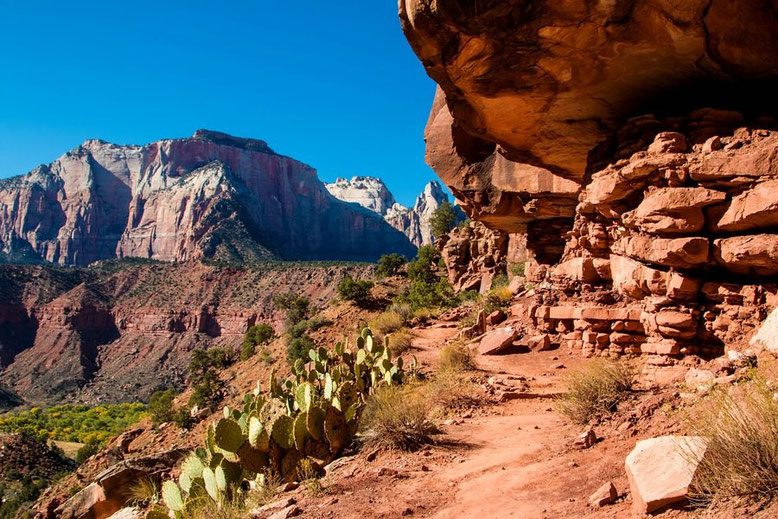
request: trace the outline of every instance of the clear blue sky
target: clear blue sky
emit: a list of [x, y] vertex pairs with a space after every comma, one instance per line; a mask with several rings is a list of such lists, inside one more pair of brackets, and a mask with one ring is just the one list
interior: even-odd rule
[[381, 176], [401, 203], [410, 204], [426, 182], [437, 178], [424, 163], [423, 130], [435, 89], [401, 33], [395, 0], [343, 0], [336, 2], [309, 0], [136, 1], [130, 2], [0, 0], [0, 178], [27, 172], [38, 164], [50, 162], [90, 137], [123, 144], [143, 144], [162, 138], [190, 136], [198, 127], [266, 140], [275, 150], [314, 166], [323, 180], [358, 174]]

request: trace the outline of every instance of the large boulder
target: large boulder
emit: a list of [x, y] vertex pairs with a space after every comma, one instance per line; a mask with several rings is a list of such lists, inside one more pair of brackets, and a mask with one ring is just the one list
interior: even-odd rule
[[669, 505], [686, 499], [698, 464], [705, 452], [708, 443], [701, 437], [665, 436], [640, 441], [626, 459], [625, 466], [630, 486], [634, 510], [642, 514], [656, 511]]
[[478, 350], [481, 355], [493, 355], [502, 353], [509, 349], [517, 336], [517, 333], [515, 329], [511, 327], [503, 327], [492, 330], [481, 339]]
[[[403, 29], [414, 51], [443, 92], [434, 105], [427, 134], [430, 162], [450, 186], [474, 206], [484, 206], [511, 205], [515, 210], [498, 209], [491, 222], [507, 230], [527, 213], [519, 196], [503, 197], [494, 180], [497, 160], [509, 160], [510, 186], [532, 181], [547, 194], [562, 194], [567, 188], [560, 180], [582, 183], [591, 151], [614, 135], [626, 117], [649, 112], [654, 107], [697, 102], [703, 91], [717, 95], [739, 80], [752, 82], [775, 77], [778, 70], [778, 20], [771, 2], [645, 0], [598, 2], [461, 2], [450, 0], [400, 0], [399, 9]], [[675, 150], [673, 142], [658, 151]], [[751, 95], [757, 95], [761, 92], [751, 84]]]
[[762, 324], [755, 335], [750, 340], [751, 346], [763, 348], [772, 353], [778, 356], [778, 308], [774, 308]]

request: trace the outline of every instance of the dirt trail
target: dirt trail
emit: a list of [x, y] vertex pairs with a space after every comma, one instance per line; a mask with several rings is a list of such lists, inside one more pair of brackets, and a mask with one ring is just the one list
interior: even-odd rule
[[[581, 360], [558, 351], [479, 357], [479, 367], [488, 376], [511, 382], [510, 377], [526, 377], [530, 390], [522, 394], [523, 398], [501, 404], [489, 414], [446, 428], [447, 437], [453, 442], [471, 445], [459, 462], [442, 467], [434, 476], [437, 481], [451, 489], [450, 495], [432, 516], [441, 519], [459, 519], [463, 517], [476, 517], [483, 519], [509, 517], [525, 518], [580, 517], [592, 513], [586, 509], [586, 498], [604, 482], [580, 466], [570, 467], [573, 459], [583, 454], [570, 448], [577, 431], [568, 425], [553, 409], [552, 398], [563, 391], [562, 374], [566, 368]], [[437, 345], [444, 336], [441, 329], [420, 330], [414, 345], [421, 350], [420, 355], [426, 357], [436, 354]], [[614, 516], [612, 512], [604, 512], [601, 517]], [[562, 364], [565, 368], [551, 367]]]

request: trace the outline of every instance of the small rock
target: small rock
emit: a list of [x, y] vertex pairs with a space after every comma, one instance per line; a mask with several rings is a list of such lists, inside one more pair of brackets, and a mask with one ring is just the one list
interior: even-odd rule
[[426, 465], [422, 465], [421, 467], [421, 471], [424, 472], [429, 472], [430, 470], [430, 468]]
[[402, 516], [408, 516], [413, 515], [414, 512], [412, 508], [408, 507], [404, 509], [402, 513]]
[[585, 449], [589, 448], [595, 444], [597, 440], [597, 436], [593, 428], [590, 428], [580, 434], [578, 438], [574, 442], [574, 446], [580, 449]]
[[379, 476], [385, 476], [389, 477], [396, 476], [398, 475], [398, 471], [387, 467], [383, 467], [377, 470], [378, 477]]
[[292, 505], [271, 515], [268, 519], [286, 519], [300, 515], [303, 511], [296, 505]]
[[370, 462], [374, 461], [376, 459], [379, 452], [379, 449], [375, 449], [369, 453], [366, 457], [367, 461]]
[[295, 490], [300, 487], [298, 482], [288, 482], [278, 487], [278, 491], [283, 493], [284, 492], [289, 492]]
[[589, 497], [589, 505], [596, 508], [611, 504], [618, 498], [618, 493], [616, 488], [610, 480], [602, 486]]
[[556, 363], [551, 366], [552, 369], [565, 369], [566, 367], [564, 364], [560, 363]]
[[574, 468], [578, 467], [578, 464], [574, 461], [572, 461], [568, 463], [568, 465], [570, 468]]

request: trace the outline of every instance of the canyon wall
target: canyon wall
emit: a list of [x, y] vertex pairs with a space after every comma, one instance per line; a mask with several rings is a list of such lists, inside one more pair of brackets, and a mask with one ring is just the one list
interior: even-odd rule
[[778, 177], [775, 88], [778, 77], [778, 4], [771, 1], [698, 0], [682, 3], [670, 1], [561, 2], [493, 1], [464, 4], [452, 1], [400, 0], [401, 25], [414, 51], [438, 86], [426, 132], [428, 162], [451, 189], [467, 213], [490, 228], [526, 239], [527, 275], [534, 286], [514, 310], [554, 341], [591, 355], [644, 355], [648, 372], [658, 373], [689, 354], [711, 356], [741, 345], [774, 305], [778, 274], [778, 207], [773, 202]]
[[358, 279], [370, 275], [373, 267], [332, 265], [269, 263], [238, 268], [209, 266], [194, 262], [175, 264], [115, 260], [85, 269], [58, 269], [34, 266], [0, 266], [0, 292], [6, 297], [0, 308], [0, 389], [6, 388], [0, 399], [10, 401], [13, 394], [21, 395], [28, 404], [43, 405], [67, 401], [93, 404], [145, 400], [154, 390], [167, 387], [181, 388], [185, 384], [187, 363], [193, 350], [217, 346], [239, 348], [248, 326], [267, 322], [281, 332], [283, 314], [274, 310], [273, 299], [277, 295], [291, 290], [308, 297], [315, 308], [323, 308], [335, 294], [337, 285], [347, 274]]
[[0, 253], [7, 258], [35, 259], [62, 265], [84, 265], [107, 258], [138, 257], [181, 262], [201, 258], [229, 261], [253, 261], [272, 258], [309, 259], [372, 260], [389, 251], [413, 256], [415, 248], [403, 234], [370, 211], [342, 202], [330, 195], [311, 167], [274, 152], [262, 141], [238, 138], [200, 129], [192, 138], [163, 140], [143, 146], [120, 146], [92, 139], [51, 163], [22, 176], [0, 181]]

